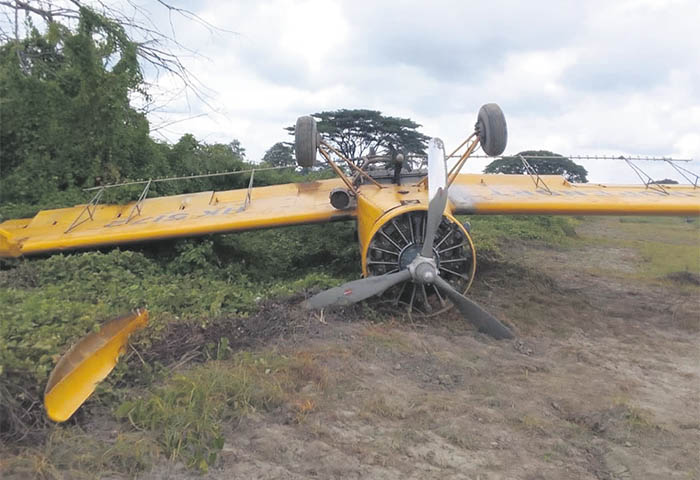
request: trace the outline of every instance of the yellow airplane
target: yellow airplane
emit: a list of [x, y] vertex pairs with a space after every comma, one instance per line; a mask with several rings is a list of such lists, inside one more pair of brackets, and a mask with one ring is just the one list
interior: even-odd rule
[[[406, 172], [393, 176], [363, 168], [375, 159], [369, 158], [357, 165], [322, 139], [312, 116], [299, 117], [295, 130], [295, 151], [299, 166], [313, 167], [319, 153], [337, 174], [335, 179], [253, 188], [253, 175], [248, 189], [213, 191], [146, 199], [150, 180], [138, 200], [125, 205], [100, 205], [101, 189], [90, 203], [69, 208], [41, 211], [34, 218], [9, 220], [0, 224], [0, 257], [11, 257], [162, 239], [354, 219], [357, 223], [363, 278], [317, 294], [306, 301], [306, 307], [317, 309], [356, 302], [380, 294], [418, 315], [437, 315], [453, 305], [480, 330], [498, 339], [513, 337], [511, 330], [466, 296], [476, 272], [476, 249], [469, 232], [455, 215], [514, 214], [632, 215], [700, 216], [700, 189], [695, 185], [659, 185], [653, 184], [621, 186], [570, 183], [561, 176], [537, 175], [522, 158], [530, 175], [460, 174], [461, 168], [479, 145], [487, 156], [501, 156], [507, 144], [507, 123], [499, 106], [487, 103], [479, 111], [475, 130], [449, 157], [465, 149], [448, 172], [443, 142], [432, 138], [428, 147], [428, 172]], [[92, 391], [84, 385], [98, 383], [116, 363], [117, 352], [123, 349], [133, 325], [145, 325], [144, 312], [138, 312], [120, 322], [118, 327], [104, 328], [97, 337], [79, 342], [66, 355], [70, 358], [47, 386], [46, 405], [49, 416], [58, 421], [67, 419]]]

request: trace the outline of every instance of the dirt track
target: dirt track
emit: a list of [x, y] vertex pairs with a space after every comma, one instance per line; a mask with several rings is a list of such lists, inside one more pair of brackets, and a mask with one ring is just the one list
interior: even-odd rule
[[[454, 315], [421, 324], [394, 322], [375, 324], [368, 320], [348, 322], [342, 311], [310, 320], [303, 332], [274, 342], [282, 352], [307, 352], [326, 370], [326, 382], [305, 385], [297, 395], [306, 408], [290, 405], [268, 415], [253, 415], [230, 427], [219, 464], [203, 478], [340, 478], [591, 479], [700, 478], [700, 287], [661, 281], [630, 280], [629, 274], [640, 267], [638, 253], [589, 243], [584, 247], [566, 250], [534, 245], [512, 247], [514, 262], [483, 273], [471, 295], [517, 329], [518, 340], [498, 342], [476, 333]], [[148, 476], [187, 476], [180, 467], [163, 464]], [[588, 236], [605, 235], [609, 224], [602, 223]]]

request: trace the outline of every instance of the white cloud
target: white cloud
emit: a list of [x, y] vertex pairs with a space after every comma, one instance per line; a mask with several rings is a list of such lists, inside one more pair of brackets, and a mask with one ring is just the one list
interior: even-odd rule
[[[208, 107], [197, 98], [178, 96], [159, 115], [169, 119], [184, 118], [206, 112], [207, 116], [175, 124], [162, 131], [174, 142], [181, 133], [190, 132], [207, 141], [228, 141], [237, 137], [255, 161], [275, 142], [288, 138], [283, 130], [300, 115], [337, 108], [369, 108], [412, 119], [423, 125], [425, 134], [441, 136], [448, 145], [457, 145], [472, 127], [480, 104], [493, 101], [502, 105], [509, 124], [509, 153], [529, 149], [547, 149], [563, 153], [625, 153], [700, 157], [700, 41], [695, 32], [700, 13], [700, 3], [691, 0], [604, 2], [545, 1], [534, 4], [520, 1], [463, 2], [395, 2], [291, 0], [220, 2], [213, 1], [190, 4], [203, 19], [239, 34], [211, 33], [179, 19], [176, 24], [179, 41], [206, 57], [185, 58], [188, 67], [209, 90]], [[635, 180], [616, 164], [591, 162], [591, 178], [598, 181]], [[164, 76], [158, 82], [169, 87], [172, 80]]]

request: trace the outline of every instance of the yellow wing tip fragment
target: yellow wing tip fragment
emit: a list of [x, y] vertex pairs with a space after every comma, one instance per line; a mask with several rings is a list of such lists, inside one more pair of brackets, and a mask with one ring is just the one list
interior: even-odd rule
[[18, 257], [22, 254], [21, 250], [18, 244], [12, 240], [10, 232], [4, 229], [0, 228], [0, 257], [5, 257], [9, 258]]
[[57, 363], [49, 377], [44, 396], [45, 409], [49, 418], [54, 421], [61, 422], [68, 420], [73, 414], [95, 390], [97, 384], [105, 378], [117, 364], [118, 358], [125, 350], [129, 337], [133, 332], [146, 326], [148, 319], [148, 310], [138, 309], [133, 313], [112, 319], [103, 325], [99, 331], [88, 334], [66, 352]]

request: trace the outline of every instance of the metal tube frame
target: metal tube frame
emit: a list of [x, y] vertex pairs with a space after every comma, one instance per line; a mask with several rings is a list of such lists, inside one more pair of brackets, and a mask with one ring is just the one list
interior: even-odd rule
[[[375, 180], [367, 173], [347, 158], [339, 151], [321, 139], [320, 144], [328, 149], [337, 155], [342, 159], [354, 170], [360, 175], [367, 179], [372, 183], [379, 188], [385, 188]], [[329, 158], [328, 154], [323, 156], [327, 159]], [[319, 145], [319, 151], [323, 151], [322, 150]]]
[[95, 187], [86, 188], [82, 191], [90, 191], [131, 185], [166, 182], [170, 181], [185, 180], [221, 176], [226, 176], [239, 174], [250, 173], [254, 170], [261, 171], [286, 169], [287, 168], [296, 168], [296, 164], [290, 166], [272, 167], [268, 167], [244, 170], [193, 175], [188, 176], [170, 177], [154, 179], [134, 181]]
[[[447, 188], [449, 188], [455, 180], [457, 176], [463, 167], [467, 160], [477, 148], [480, 142], [478, 136], [471, 144], [460, 158], [460, 159], [450, 171], [447, 177]], [[463, 146], [466, 143], [476, 135], [475, 132], [462, 143]]]
[[251, 174], [247, 191], [246, 198], [245, 198], [243, 206], [237, 212], [241, 212], [246, 210], [250, 204], [252, 200], [252, 191], [254, 180], [255, 169], [251, 170]]
[[[150, 188], [151, 184], [152, 184], [152, 180], [148, 180], [144, 189], [140, 195], [136, 203], [132, 208], [127, 219], [125, 223], [129, 223], [130, 220], [136, 216], [140, 216], [142, 212], [141, 208]], [[137, 214], [134, 212], [138, 212]]]
[[318, 150], [326, 160], [334, 171], [345, 184], [348, 188], [353, 194], [357, 195], [357, 190], [352, 183], [347, 177], [337, 164], [332, 160], [330, 156], [326, 151], [319, 147]]
[[540, 188], [540, 183], [543, 189], [551, 195], [554, 195], [550, 189], [543, 180], [538, 173], [529, 163], [524, 156], [519, 154], [518, 156], [521, 160], [526, 171], [534, 183], [536, 188]]
[[[625, 157], [621, 156], [601, 155], [527, 155], [528, 158], [533, 159], [555, 159], [566, 158], [576, 160], [626, 160], [626, 159], [638, 161], [654, 161], [677, 162], [690, 162], [694, 159], [680, 159], [665, 157], [641, 156], [629, 156]], [[503, 155], [495, 157], [481, 154], [471, 156], [475, 158], [504, 158]], [[457, 155], [452, 154], [446, 158], [457, 158]]]
[[669, 195], [669, 192], [660, 184], [655, 183], [652, 177], [650, 176], [639, 167], [630, 160], [625, 157], [625, 162], [632, 168], [635, 173], [645, 185], [646, 188], [650, 188], [666, 195]]
[[[699, 187], [698, 186], [698, 182], [700, 179], [700, 175], [696, 174], [693, 172], [683, 167], [674, 164], [674, 162], [670, 160], [664, 160], [668, 163], [695, 188]], [[695, 177], [694, 181], [689, 178], [685, 173], [687, 173]]]
[[[101, 187], [98, 191], [83, 209], [80, 213], [64, 233], [69, 233], [73, 229], [85, 222], [94, 219], [93, 215], [96, 210], [99, 203], [105, 191], [105, 187]], [[86, 211], [88, 214], [88, 218], [86, 218], [82, 221], [79, 221], [83, 215]]]

